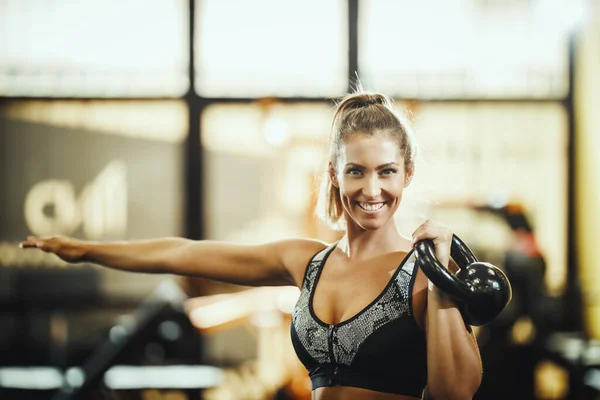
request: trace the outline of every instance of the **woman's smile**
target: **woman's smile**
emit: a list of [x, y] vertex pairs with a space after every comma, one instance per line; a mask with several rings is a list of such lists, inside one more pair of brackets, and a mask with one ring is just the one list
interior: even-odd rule
[[358, 206], [366, 213], [369, 214], [376, 214], [380, 212], [384, 207], [386, 203], [384, 202], [363, 202], [357, 201]]

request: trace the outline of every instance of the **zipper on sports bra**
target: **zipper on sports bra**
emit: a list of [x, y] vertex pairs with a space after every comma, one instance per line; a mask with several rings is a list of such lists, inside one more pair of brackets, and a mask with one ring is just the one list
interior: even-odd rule
[[332, 385], [337, 385], [338, 381], [338, 367], [335, 358], [333, 347], [334, 332], [335, 326], [333, 325], [329, 325], [329, 343], [330, 359], [333, 367], [334, 367], [332, 379]]

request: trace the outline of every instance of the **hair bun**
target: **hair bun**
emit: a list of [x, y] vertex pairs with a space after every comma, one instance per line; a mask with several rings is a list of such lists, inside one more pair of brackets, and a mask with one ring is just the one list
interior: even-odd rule
[[361, 108], [369, 106], [367, 105], [379, 104], [383, 104], [383, 99], [380, 97], [376, 97], [378, 98], [359, 101], [353, 104], [352, 108]]

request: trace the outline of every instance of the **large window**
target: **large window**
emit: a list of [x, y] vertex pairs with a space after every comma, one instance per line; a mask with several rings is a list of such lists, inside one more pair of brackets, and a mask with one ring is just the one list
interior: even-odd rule
[[489, 215], [485, 213], [472, 213], [473, 206], [499, 206], [507, 204], [522, 208], [533, 227], [538, 243], [547, 261], [546, 283], [550, 289], [558, 292], [563, 290], [566, 276], [567, 188], [567, 116], [561, 104], [461, 103], [422, 103], [412, 108], [419, 151], [415, 178], [407, 191], [398, 217], [400, 229], [408, 236], [426, 217], [443, 220], [473, 246], [501, 253], [511, 246], [511, 237], [508, 233], [508, 225], [498, 217], [494, 228], [487, 223]]
[[348, 52], [346, 6], [346, 0], [332, 0], [328, 1], [312, 0], [297, 2], [270, 0], [242, 1], [221, 0], [199, 0], [197, 10], [197, 50], [196, 54], [197, 72], [196, 91], [204, 97], [240, 97], [285, 96], [320, 97], [341, 95], [347, 86], [347, 56]]
[[572, 29], [583, 18], [585, 1], [579, 0], [565, 2], [548, 0], [526, 1], [480, 1], [458, 0], [450, 1], [368, 0], [360, 1], [359, 50], [359, 65], [363, 82], [367, 85], [400, 97], [431, 98], [514, 98], [523, 97], [546, 98], [562, 98], [567, 94], [568, 39]]
[[308, 104], [284, 104], [256, 102], [252, 104], [216, 104], [208, 108], [202, 117], [203, 145], [205, 152], [205, 194], [206, 198], [205, 219], [207, 237], [212, 239], [259, 243], [288, 236], [306, 235], [328, 237], [333, 234], [313, 218], [319, 177], [326, 167], [327, 140], [332, 108], [328, 103]]
[[0, 96], [115, 97], [181, 96], [188, 89], [187, 68], [188, 61], [187, 46], [187, 0], [162, 1], [158, 0], [87, 1], [77, 2], [66, 0], [44, 1], [2, 0], [0, 7]]

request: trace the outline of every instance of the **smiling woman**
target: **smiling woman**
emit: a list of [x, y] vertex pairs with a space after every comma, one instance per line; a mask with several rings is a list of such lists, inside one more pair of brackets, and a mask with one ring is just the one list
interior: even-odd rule
[[333, 121], [330, 135], [328, 168], [323, 177], [317, 212], [323, 220], [346, 234], [339, 242], [325, 249], [311, 259], [302, 282], [300, 298], [292, 319], [292, 340], [298, 356], [309, 372], [316, 399], [331, 398], [414, 399], [430, 394], [437, 399], [450, 398], [471, 399], [481, 381], [481, 364], [476, 342], [470, 329], [465, 324], [456, 306], [433, 287], [415, 262], [411, 244], [426, 238], [434, 240], [437, 255], [447, 268], [451, 267], [448, 246], [450, 230], [435, 221], [428, 221], [416, 230], [411, 241], [398, 233], [394, 217], [401, 203], [404, 189], [410, 184], [415, 168], [416, 144], [408, 123], [385, 94], [360, 92], [347, 95], [338, 105]]

